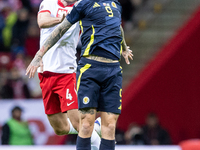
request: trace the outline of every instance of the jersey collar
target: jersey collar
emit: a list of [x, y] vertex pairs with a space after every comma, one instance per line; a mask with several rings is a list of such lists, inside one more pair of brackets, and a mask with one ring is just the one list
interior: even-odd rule
[[62, 0], [58, 0], [58, 5], [61, 7], [65, 8], [65, 7], [61, 1]]
[[[60, 1], [62, 0], [58, 0], [58, 5], [61, 7], [65, 8], [65, 7], [62, 2]], [[66, 7], [73, 7], [74, 4], [70, 4], [72, 5], [67, 5]]]

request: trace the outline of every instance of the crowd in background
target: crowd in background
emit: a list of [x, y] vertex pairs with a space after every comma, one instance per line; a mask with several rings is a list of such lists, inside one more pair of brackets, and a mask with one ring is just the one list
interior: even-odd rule
[[[34, 98], [41, 98], [41, 91], [39, 85], [39, 81], [37, 76], [33, 79], [28, 79], [25, 75], [25, 71], [27, 66], [39, 48], [39, 39], [40, 31], [37, 24], [37, 14], [39, 6], [42, 0], [0, 0], [0, 99], [11, 99]], [[134, 12], [141, 6], [143, 6], [146, 0], [119, 0], [123, 8], [122, 18], [122, 22], [123, 26], [130, 23], [134, 21]], [[80, 47], [77, 51], [80, 52]], [[131, 23], [133, 27], [135, 25]], [[79, 58], [79, 55], [76, 56]]]
[[159, 121], [158, 115], [152, 112], [148, 114], [145, 119], [145, 124], [141, 125], [137, 124], [139, 123], [134, 123], [130, 124], [127, 130], [127, 131], [124, 132], [118, 129], [116, 131], [116, 140], [118, 144], [135, 145], [168, 145], [172, 144], [171, 138], [168, 132], [165, 128], [163, 128]]
[[39, 29], [37, 25], [37, 20], [36, 20], [38, 8], [41, 0], [0, 0], [0, 99], [13, 99], [32, 98], [36, 98], [41, 97], [41, 93], [40, 88], [38, 84], [39, 80], [36, 78], [29, 80], [25, 75], [25, 71], [27, 66], [39, 47]]

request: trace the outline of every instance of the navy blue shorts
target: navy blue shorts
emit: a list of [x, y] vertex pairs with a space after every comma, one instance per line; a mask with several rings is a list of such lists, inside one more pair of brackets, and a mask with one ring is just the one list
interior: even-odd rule
[[82, 57], [78, 64], [77, 75], [76, 74], [77, 81], [77, 85], [78, 99], [79, 109], [86, 108], [96, 108], [98, 112], [99, 111], [106, 112], [110, 112], [118, 114], [122, 113], [121, 112], [121, 105], [122, 99], [121, 101], [122, 85], [122, 70], [119, 62], [115, 63], [104, 63], [92, 60]]

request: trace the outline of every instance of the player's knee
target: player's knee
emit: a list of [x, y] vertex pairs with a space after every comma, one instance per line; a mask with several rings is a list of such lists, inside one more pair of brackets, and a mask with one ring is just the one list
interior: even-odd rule
[[113, 123], [109, 123], [107, 127], [108, 131], [110, 132], [114, 132], [115, 130], [116, 125]]
[[105, 125], [102, 125], [102, 131], [103, 129], [105, 133], [109, 134], [109, 135], [114, 133], [115, 131], [116, 125], [113, 123], [109, 123]]
[[81, 128], [84, 135], [88, 135], [92, 132], [93, 128], [92, 124], [91, 124], [88, 122], [84, 122], [83, 124], [82, 122], [82, 127]]
[[114, 124], [108, 123], [110, 124], [102, 125], [101, 128], [102, 137], [106, 138], [110, 140], [113, 140], [115, 137], [115, 126], [116, 128], [115, 124]]

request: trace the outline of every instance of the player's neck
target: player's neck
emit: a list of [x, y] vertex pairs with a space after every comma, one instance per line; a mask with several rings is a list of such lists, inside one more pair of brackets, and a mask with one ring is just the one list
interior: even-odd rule
[[65, 8], [67, 6], [67, 2], [64, 0], [57, 0], [60, 1], [63, 5]]

